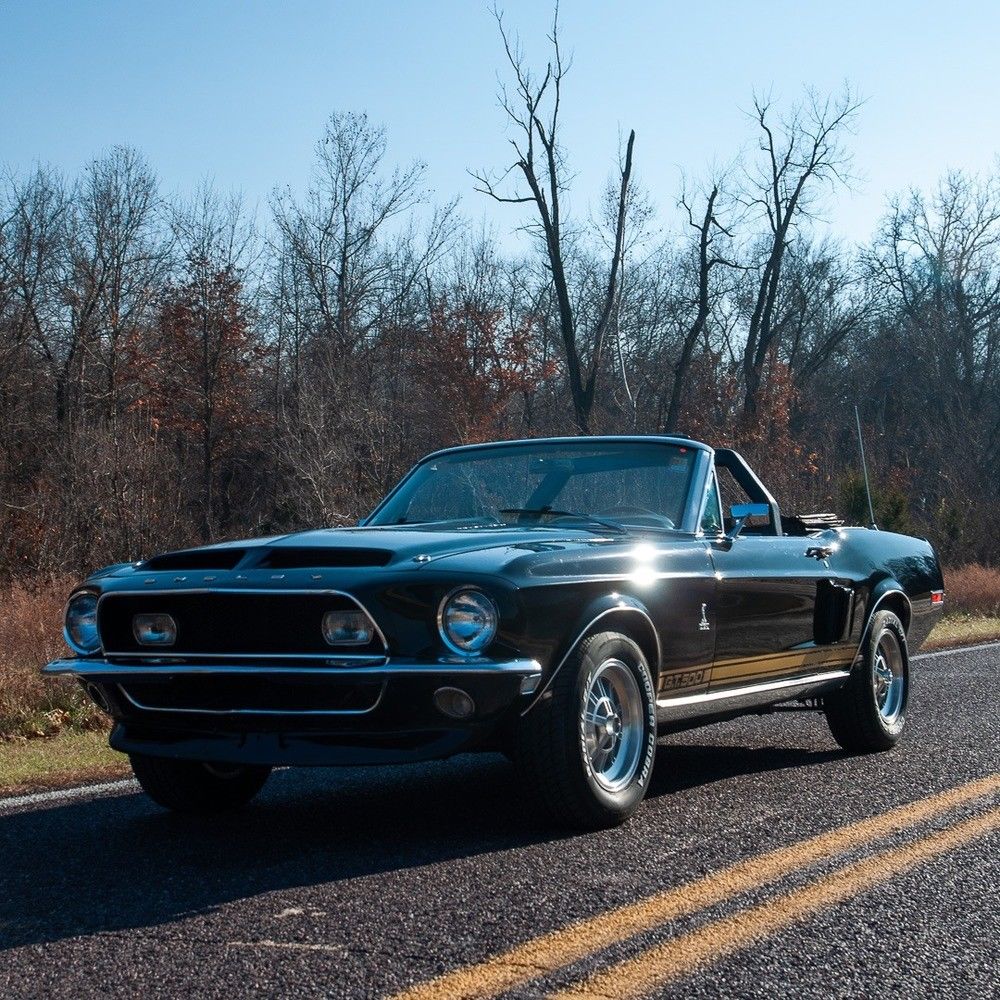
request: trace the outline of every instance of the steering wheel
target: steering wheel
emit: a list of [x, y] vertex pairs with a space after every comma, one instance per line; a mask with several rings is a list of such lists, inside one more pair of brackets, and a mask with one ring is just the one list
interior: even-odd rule
[[674, 522], [669, 518], [653, 510], [639, 506], [625, 505], [620, 505], [596, 512], [598, 516], [605, 516], [614, 517], [619, 515], [630, 516], [640, 516], [642, 520], [637, 523], [664, 527], [672, 529], [675, 527]]

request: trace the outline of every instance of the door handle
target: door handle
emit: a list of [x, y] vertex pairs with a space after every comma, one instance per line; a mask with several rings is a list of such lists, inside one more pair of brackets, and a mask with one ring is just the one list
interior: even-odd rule
[[813, 546], [806, 549], [805, 556], [817, 559], [818, 560], [826, 560], [833, 552], [832, 547], [824, 546]]

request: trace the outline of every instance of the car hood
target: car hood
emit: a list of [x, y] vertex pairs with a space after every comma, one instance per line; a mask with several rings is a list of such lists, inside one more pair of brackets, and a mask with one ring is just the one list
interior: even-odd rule
[[[404, 573], [425, 576], [436, 571], [452, 574], [502, 574], [526, 583], [533, 578], [607, 576], [627, 575], [635, 570], [635, 557], [648, 547], [649, 536], [641, 531], [618, 534], [563, 527], [499, 527], [446, 529], [417, 525], [312, 530], [271, 537], [227, 542], [162, 554], [127, 566], [110, 568], [95, 576], [127, 577], [153, 574], [166, 585], [212, 580], [217, 586], [234, 577], [261, 582], [271, 579], [307, 579], [310, 572], [325, 570], [342, 571], [345, 579]], [[668, 558], [671, 547], [690, 547], [691, 538], [667, 539], [659, 531], [656, 546], [659, 559]]]

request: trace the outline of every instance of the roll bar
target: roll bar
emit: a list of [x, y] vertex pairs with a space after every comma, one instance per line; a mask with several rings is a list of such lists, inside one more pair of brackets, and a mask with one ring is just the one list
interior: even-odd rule
[[716, 467], [727, 469], [752, 502], [766, 504], [769, 509], [769, 523], [772, 533], [779, 536], [783, 534], [780, 511], [776, 500], [741, 455], [732, 449], [715, 449], [714, 458]]

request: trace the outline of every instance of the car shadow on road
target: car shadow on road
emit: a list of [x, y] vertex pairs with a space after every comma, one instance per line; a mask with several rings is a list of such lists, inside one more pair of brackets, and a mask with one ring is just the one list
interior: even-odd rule
[[647, 799], [682, 791], [745, 775], [773, 772], [794, 768], [806, 768], [846, 757], [840, 749], [812, 749], [792, 747], [726, 745], [716, 744], [674, 744], [658, 747], [658, 755]]
[[[0, 950], [98, 932], [154, 926], [267, 892], [343, 880], [568, 839], [569, 835], [532, 819], [519, 792], [512, 767], [500, 757], [483, 757], [396, 768], [304, 769], [276, 772], [257, 801], [240, 812], [199, 819], [162, 812], [143, 795], [131, 794], [81, 801], [46, 809], [0, 815]], [[653, 799], [745, 774], [807, 765], [832, 755], [812, 750], [680, 745], [660, 746], [650, 795]]]

